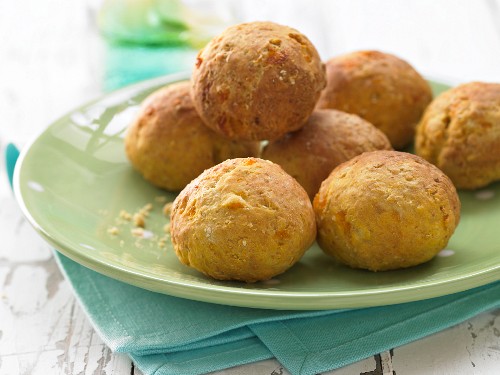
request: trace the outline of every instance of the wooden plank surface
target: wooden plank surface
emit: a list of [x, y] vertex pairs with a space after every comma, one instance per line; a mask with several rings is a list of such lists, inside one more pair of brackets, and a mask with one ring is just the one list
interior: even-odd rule
[[[306, 33], [317, 45], [324, 58], [352, 50], [364, 48], [375, 48], [398, 54], [411, 62], [421, 71], [440, 76], [449, 76], [459, 81], [479, 80], [500, 81], [500, 2], [496, 0], [470, 1], [321, 1], [276, 1], [271, 3], [260, 1], [243, 1], [234, 6], [233, 13], [236, 20], [269, 19], [289, 24]], [[12, 196], [2, 166], [0, 170], [0, 231], [2, 242], [0, 249], [0, 375], [15, 374], [105, 374], [110, 375], [141, 374], [126, 356], [112, 353], [93, 330], [52, 258], [51, 250], [26, 222]], [[104, 47], [96, 32], [94, 12], [100, 1], [21, 0], [0, 2], [0, 148], [10, 141], [22, 145], [61, 114], [99, 94], [104, 73], [103, 60]], [[360, 374], [386, 375], [441, 374], [498, 374], [500, 366], [500, 310], [486, 313], [457, 326], [429, 337], [332, 372], [337, 375]], [[275, 359], [219, 372], [225, 375], [267, 374], [278, 375], [288, 374]]]

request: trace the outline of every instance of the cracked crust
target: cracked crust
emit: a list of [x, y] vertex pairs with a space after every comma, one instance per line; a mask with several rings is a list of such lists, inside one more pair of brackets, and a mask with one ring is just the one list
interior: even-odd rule
[[333, 58], [326, 62], [327, 80], [327, 86], [323, 91], [316, 107], [320, 109], [330, 108], [356, 114], [368, 121], [385, 133], [395, 149], [401, 149], [413, 140], [415, 128], [425, 109], [432, 99], [432, 92], [430, 86], [412, 66], [403, 60], [393, 55], [376, 51], [358, 51]]
[[285, 271], [299, 260], [315, 239], [316, 227], [314, 214], [311, 203], [306, 193], [298, 183], [277, 165], [271, 162], [256, 158], [241, 158], [226, 161], [206, 171], [188, 185], [178, 196], [174, 202], [171, 214], [171, 239], [177, 255], [181, 262], [215, 279], [253, 282], [268, 279]]
[[335, 110], [316, 110], [312, 114], [303, 128], [267, 145], [263, 150], [262, 158], [270, 160], [278, 164], [302, 185], [312, 200], [318, 191], [322, 181], [326, 179], [333, 169], [340, 164], [364, 152], [379, 150], [392, 150], [391, 144], [385, 135], [371, 124], [358, 116]]
[[417, 128], [415, 147], [416, 153], [441, 169], [449, 176], [457, 188], [464, 189], [476, 189], [485, 186], [494, 181], [500, 180], [500, 114], [500, 84], [475, 82], [460, 85], [441, 94], [430, 104]]
[[277, 139], [286, 133], [301, 128], [312, 111], [326, 82], [325, 69], [315, 48], [309, 40], [295, 29], [269, 22], [252, 22], [234, 26], [227, 29], [219, 36], [213, 39], [198, 55], [192, 77], [192, 97], [197, 111], [209, 127], [230, 139], [249, 140]]
[[420, 157], [406, 153], [393, 151], [375, 151], [365, 153], [352, 159], [336, 168], [324, 182], [314, 200], [314, 209], [316, 214], [318, 229], [318, 242], [321, 248], [339, 261], [352, 267], [378, 271], [405, 268], [423, 263], [431, 259], [446, 246], [460, 219], [460, 202], [455, 188], [449, 178], [437, 168]]
[[235, 142], [222, 137], [205, 126], [195, 110], [190, 97], [190, 85], [187, 81], [170, 85], [155, 92], [145, 99], [134, 121], [129, 128], [125, 140], [125, 147], [126, 153], [133, 166], [141, 173], [146, 180], [159, 187], [173, 191], [180, 191], [193, 179], [206, 169], [227, 159], [236, 157], [257, 156], [260, 150], [259, 142]]

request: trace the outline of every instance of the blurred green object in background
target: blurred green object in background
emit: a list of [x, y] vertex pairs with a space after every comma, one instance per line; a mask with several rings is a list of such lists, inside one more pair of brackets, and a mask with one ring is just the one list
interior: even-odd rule
[[147, 45], [190, 45], [196, 48], [200, 48], [204, 45], [215, 35], [219, 33], [228, 26], [236, 22], [234, 15], [234, 7], [225, 1], [193, 0], [104, 0], [99, 10], [98, 17], [98, 24], [100, 31], [107, 40], [116, 43], [127, 43]]
[[104, 55], [104, 63], [105, 69], [103, 77], [102, 87], [104, 91], [108, 92], [133, 83], [148, 79], [181, 71], [190, 71], [194, 63], [197, 51], [189, 46], [146, 46], [127, 44], [121, 44], [107, 43]]
[[191, 70], [194, 63], [197, 50], [201, 48], [211, 39], [230, 25], [237, 22], [235, 3], [230, 1], [194, 0], [103, 0], [97, 11], [98, 28], [106, 43], [104, 55], [105, 68], [103, 86], [103, 91], [111, 91], [132, 83], [172, 73]]
[[172, 45], [185, 44], [186, 40], [183, 34], [188, 28], [187, 24], [181, 20], [181, 3], [177, 0], [107, 0], [103, 2], [98, 15], [98, 21], [99, 29], [106, 39], [114, 42], [143, 44], [154, 45]]

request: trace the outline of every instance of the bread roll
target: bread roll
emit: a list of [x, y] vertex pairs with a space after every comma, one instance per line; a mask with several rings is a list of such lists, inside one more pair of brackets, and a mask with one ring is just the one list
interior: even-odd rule
[[458, 86], [440, 95], [431, 103], [417, 129], [415, 148], [416, 153], [441, 169], [449, 176], [457, 188], [466, 189], [475, 189], [483, 187], [494, 181], [500, 180], [500, 84], [492, 83], [473, 82]]
[[310, 200], [301, 186], [279, 166], [271, 162], [256, 158], [240, 158], [226, 161], [205, 171], [188, 185], [176, 198], [172, 207], [170, 228], [172, 242], [176, 253], [181, 262], [213, 278], [221, 280], [236, 280], [251, 282], [269, 279], [287, 270], [299, 260], [315, 239], [316, 231], [315, 217]]
[[321, 91], [326, 85], [325, 69], [315, 48], [307, 38], [295, 29], [270, 22], [251, 22], [229, 27], [219, 36], [213, 39], [198, 55], [192, 77], [192, 96], [196, 109], [207, 125], [215, 131], [230, 139], [243, 140], [256, 140], [277, 139], [286, 133], [301, 128], [313, 110]]
[[449, 178], [437, 168], [420, 157], [411, 154], [393, 151], [375, 151], [362, 154], [337, 167], [323, 183], [314, 200], [314, 209], [316, 214], [318, 229], [318, 242], [321, 248], [340, 262], [352, 267], [377, 271], [391, 270], [413, 266], [429, 261], [441, 250], [445, 248], [459, 221], [460, 215], [460, 203], [456, 190]]
[[317, 105], [318, 109], [330, 108], [356, 114], [368, 121], [385, 133], [395, 149], [401, 149], [413, 141], [416, 126], [422, 115], [424, 110], [432, 99], [432, 92], [430, 86], [410, 64], [393, 55], [376, 51], [359, 51], [332, 58], [326, 62], [327, 78], [327, 87], [322, 93]]

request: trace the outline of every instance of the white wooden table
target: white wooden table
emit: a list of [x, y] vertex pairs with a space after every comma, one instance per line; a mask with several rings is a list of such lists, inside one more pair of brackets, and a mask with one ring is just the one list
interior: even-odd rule
[[[378, 49], [394, 53], [408, 60], [420, 71], [438, 76], [447, 76], [461, 82], [480, 80], [500, 82], [500, 0], [470, 1], [325, 1], [267, 2], [260, 0], [233, 4], [238, 20], [269, 19], [294, 26], [311, 38], [324, 58], [348, 51], [366, 48]], [[9, 189], [2, 164], [0, 168], [0, 343], [0, 374], [101, 374], [116, 375], [140, 373], [126, 356], [111, 353], [93, 330], [52, 258], [51, 251], [24, 219]], [[9, 1], [0, 0], [0, 148], [9, 140], [21, 145], [66, 111], [101, 93], [103, 44], [97, 34], [93, 12], [100, 1], [26, 0]], [[332, 372], [337, 375], [352, 374], [500, 374], [500, 310], [485, 313], [457, 326], [418, 341]], [[219, 374], [287, 374], [277, 361], [271, 360], [220, 372]]]

